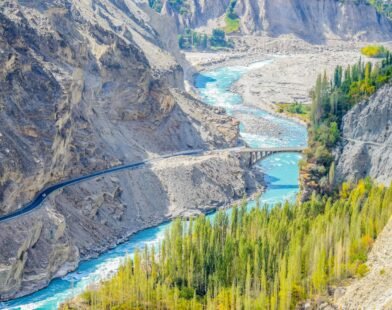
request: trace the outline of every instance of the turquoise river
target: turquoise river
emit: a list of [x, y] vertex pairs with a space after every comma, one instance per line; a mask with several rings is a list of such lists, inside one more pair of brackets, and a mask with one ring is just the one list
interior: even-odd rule
[[[240, 127], [242, 139], [252, 147], [275, 146], [305, 146], [307, 139], [306, 128], [295, 122], [275, 116], [253, 106], [244, 106], [241, 96], [230, 91], [231, 86], [244, 74], [250, 70], [261, 67], [272, 60], [262, 62], [258, 62], [246, 67], [241, 66], [233, 67], [224, 67], [208, 72], [204, 72], [196, 77], [195, 86], [198, 90], [203, 101], [212, 106], [224, 107], [228, 113], [241, 121]], [[127, 255], [131, 255], [136, 248], [143, 248], [146, 244], [150, 245], [157, 244], [163, 237], [163, 232], [171, 224], [169, 223], [142, 231], [132, 236], [128, 241], [105, 253], [97, 258], [82, 262], [77, 270], [62, 278], [53, 280], [48, 287], [28, 296], [0, 304], [0, 309], [56, 309], [60, 303], [78, 294], [87, 286], [92, 283], [108, 277], [114, 273]], [[260, 199], [262, 203], [273, 203], [294, 199], [298, 191], [298, 163], [300, 159], [300, 154], [277, 154], [269, 157], [258, 164], [258, 168], [264, 172], [267, 187]], [[250, 206], [254, 205], [254, 201]]]

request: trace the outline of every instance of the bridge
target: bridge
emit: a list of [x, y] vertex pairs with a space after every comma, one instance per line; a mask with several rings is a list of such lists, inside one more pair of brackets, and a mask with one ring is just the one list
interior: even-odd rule
[[234, 147], [236, 148], [231, 148], [212, 150], [192, 150], [179, 152], [157, 156], [157, 157], [137, 162], [125, 164], [94, 172], [89, 174], [66, 180], [61, 181], [45, 188], [38, 192], [34, 199], [30, 202], [15, 211], [0, 216], [0, 223], [8, 221], [30, 213], [42, 206], [44, 201], [52, 194], [60, 189], [79, 183], [90, 180], [99, 176], [111, 174], [121, 171], [129, 171], [143, 168], [149, 164], [161, 160], [182, 156], [199, 156], [210, 153], [220, 153], [235, 152], [241, 154], [250, 154], [249, 166], [252, 166], [262, 159], [270, 155], [277, 153], [302, 152], [305, 148], [298, 147], [258, 148]]
[[302, 153], [305, 149], [305, 147], [278, 147], [274, 148], [243, 148], [236, 151], [242, 154], [249, 154], [249, 167], [251, 167], [261, 160], [271, 155], [279, 153]]

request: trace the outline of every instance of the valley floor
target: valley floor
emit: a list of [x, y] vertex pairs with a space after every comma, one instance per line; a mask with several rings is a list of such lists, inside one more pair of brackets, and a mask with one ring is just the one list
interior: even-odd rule
[[309, 104], [310, 100], [309, 93], [319, 73], [326, 72], [329, 76], [337, 65], [345, 66], [356, 63], [360, 57], [365, 58], [360, 54], [360, 50], [366, 43], [349, 42], [337, 40], [327, 42], [326, 45], [313, 45], [299, 39], [290, 36], [277, 38], [257, 37], [250, 37], [232, 38], [236, 43], [236, 49], [232, 51], [219, 53], [187, 52], [186, 57], [193, 67], [201, 71], [223, 66], [242, 66], [270, 59], [273, 60], [261, 66], [254, 65], [250, 71], [242, 76], [232, 89], [243, 97], [246, 106], [254, 106], [272, 112], [277, 112], [276, 103], [290, 103], [297, 102]]
[[[295, 102], [310, 103], [309, 93], [318, 74], [325, 72], [330, 75], [333, 69], [338, 65], [346, 66], [357, 62], [360, 57], [368, 61], [365, 57], [360, 54], [360, 49], [366, 43], [349, 43], [341, 41], [332, 41], [324, 46], [311, 45], [303, 41], [289, 37], [280, 39], [245, 37], [236, 40], [236, 50], [229, 52], [219, 53], [186, 52], [186, 59], [198, 70], [205, 71], [224, 66], [242, 66], [270, 59], [274, 60], [261, 66], [255, 65], [252, 70], [242, 76], [231, 89], [240, 94], [246, 106], [254, 106], [270, 112], [278, 112], [275, 103], [290, 103]], [[390, 221], [376, 241], [368, 259], [369, 273], [363, 278], [350, 280], [347, 286], [337, 288], [331, 301], [338, 309], [392, 309], [392, 221]], [[384, 42], [385, 47], [392, 48], [391, 42]]]

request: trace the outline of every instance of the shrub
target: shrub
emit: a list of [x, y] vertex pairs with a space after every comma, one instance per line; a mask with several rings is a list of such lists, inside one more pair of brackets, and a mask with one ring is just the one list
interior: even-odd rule
[[369, 271], [369, 270], [368, 266], [364, 263], [362, 264], [360, 264], [357, 269], [357, 275], [360, 277], [362, 277], [366, 275]]
[[217, 29], [213, 29], [212, 37], [210, 39], [211, 46], [216, 47], [224, 47], [226, 46], [226, 42], [225, 33], [223, 30], [219, 29], [215, 28]]
[[376, 58], [380, 58], [385, 57], [387, 53], [387, 49], [384, 46], [380, 45], [367, 45], [361, 49], [361, 53], [366, 56], [369, 57]]

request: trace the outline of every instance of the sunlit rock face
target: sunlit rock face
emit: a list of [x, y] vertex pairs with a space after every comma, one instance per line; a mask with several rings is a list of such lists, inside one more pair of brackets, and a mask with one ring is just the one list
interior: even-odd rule
[[337, 160], [336, 173], [338, 181], [348, 180], [353, 181], [369, 176], [379, 182], [389, 186], [392, 181], [392, 85], [390, 84], [381, 88], [371, 97], [367, 100], [363, 101], [348, 112], [343, 121], [343, 137], [349, 139], [344, 141], [337, 155]]
[[[367, 4], [358, 4], [353, 1], [323, 0], [318, 1], [314, 0], [238, 0], [236, 5], [235, 10], [240, 19], [240, 32], [244, 34], [264, 34], [272, 36], [277, 36], [287, 34], [292, 34], [312, 43], [321, 43], [328, 39], [343, 39], [372, 41], [383, 40], [388, 40], [392, 38], [392, 25], [391, 21], [377, 13], [373, 7]], [[222, 22], [230, 1], [226, 0], [199, 0], [186, 2], [188, 7], [186, 13], [181, 14], [170, 7], [169, 1], [165, 0], [162, 13], [175, 16], [178, 27], [182, 30], [187, 27], [195, 28], [208, 25], [215, 25], [214, 20]]]
[[[209, 108], [183, 92], [183, 71], [177, 60], [184, 62], [178, 55], [175, 25], [166, 17], [161, 17], [143, 4], [128, 0], [45, 1], [3, 0], [0, 5], [0, 214], [5, 214], [20, 207], [32, 199], [39, 190], [53, 183], [116, 165], [148, 158], [156, 155], [192, 149], [235, 146], [238, 138], [237, 123], [218, 109]], [[215, 156], [194, 163], [198, 178], [205, 179], [204, 186], [192, 201], [186, 196], [195, 184], [191, 163], [177, 160], [166, 173], [162, 166], [98, 178], [59, 191], [49, 197], [41, 209], [0, 226], [0, 300], [29, 293], [46, 285], [54, 277], [63, 275], [77, 266], [80, 260], [99, 254], [136, 231], [159, 223], [173, 216], [190, 211], [203, 211], [244, 195], [245, 180], [239, 159]], [[218, 166], [226, 177], [217, 182], [218, 174], [211, 166]], [[180, 177], [185, 180], [180, 184], [172, 182]], [[185, 163], [188, 173], [180, 174]]]

